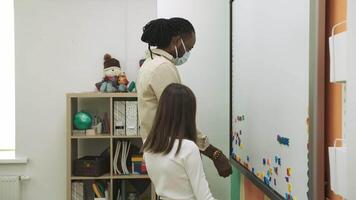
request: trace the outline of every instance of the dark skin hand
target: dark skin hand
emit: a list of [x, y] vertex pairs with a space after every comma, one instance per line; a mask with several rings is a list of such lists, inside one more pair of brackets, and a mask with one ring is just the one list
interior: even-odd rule
[[[213, 162], [220, 176], [225, 178], [231, 175], [232, 173], [232, 168], [229, 160], [220, 150], [215, 147], [211, 145], [209, 145], [207, 149], [205, 151], [201, 151], [201, 153], [210, 158]], [[213, 153], [217, 151], [221, 152], [220, 153], [220, 154], [215, 153], [215, 158]], [[216, 156], [217, 155], [219, 156]]]

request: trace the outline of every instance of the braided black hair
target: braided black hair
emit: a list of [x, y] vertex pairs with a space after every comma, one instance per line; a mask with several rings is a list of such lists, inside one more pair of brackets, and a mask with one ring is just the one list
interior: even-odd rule
[[148, 43], [148, 48], [151, 54], [151, 59], [152, 57], [152, 52], [150, 48], [151, 46], [155, 46], [158, 48], [165, 48], [169, 46], [171, 41], [172, 37], [180, 35], [182, 36], [195, 32], [193, 25], [187, 20], [183, 18], [176, 17], [174, 18], [166, 19], [162, 18], [153, 20], [146, 24], [143, 29], [143, 33], [141, 37], [141, 40], [146, 43]]

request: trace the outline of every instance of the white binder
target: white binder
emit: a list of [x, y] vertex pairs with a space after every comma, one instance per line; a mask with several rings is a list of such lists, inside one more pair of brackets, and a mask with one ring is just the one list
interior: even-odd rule
[[126, 135], [130, 136], [134, 136], [138, 135], [138, 106], [137, 101], [126, 101]]
[[126, 110], [125, 105], [125, 101], [114, 101], [114, 135], [125, 135], [125, 125], [126, 127], [125, 116]]

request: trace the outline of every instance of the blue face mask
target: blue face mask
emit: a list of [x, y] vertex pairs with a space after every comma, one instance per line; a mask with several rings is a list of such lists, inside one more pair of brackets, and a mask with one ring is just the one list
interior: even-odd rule
[[176, 56], [173, 60], [174, 64], [178, 66], [178, 65], [182, 65], [183, 64], [189, 59], [190, 54], [191, 53], [187, 51], [184, 43], [182, 39], [181, 40], [182, 44], [185, 51], [185, 52], [183, 56], [179, 58], [178, 55], [178, 51], [176, 46], [175, 48]]

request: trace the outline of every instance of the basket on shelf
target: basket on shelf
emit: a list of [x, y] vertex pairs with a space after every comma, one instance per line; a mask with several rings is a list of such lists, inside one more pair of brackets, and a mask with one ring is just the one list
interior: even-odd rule
[[86, 156], [79, 159], [74, 160], [74, 170], [73, 174], [76, 176], [88, 176], [97, 177], [109, 172], [109, 161], [106, 159], [100, 156]]

